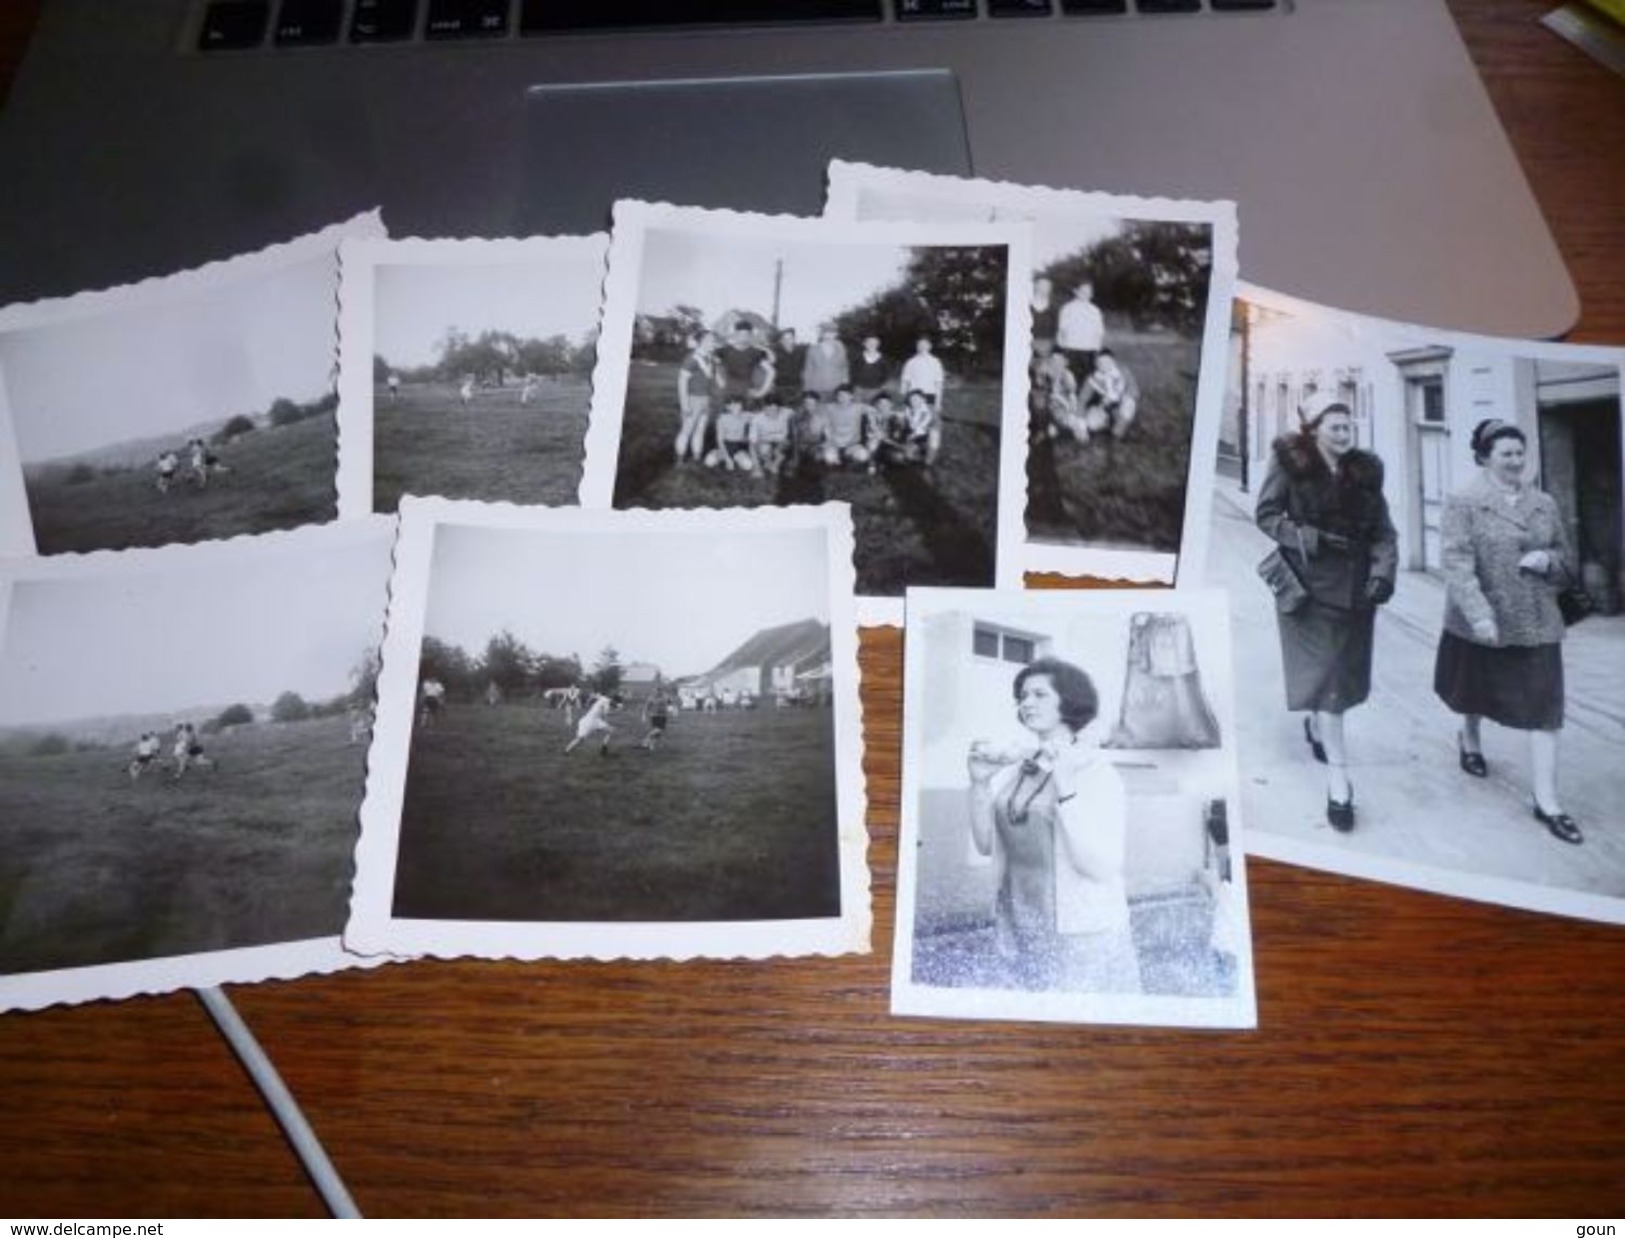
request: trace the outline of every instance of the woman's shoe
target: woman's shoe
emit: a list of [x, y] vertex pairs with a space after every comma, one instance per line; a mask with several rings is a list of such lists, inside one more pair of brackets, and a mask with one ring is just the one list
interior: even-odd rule
[[1481, 752], [1470, 752], [1465, 749], [1463, 738], [1458, 733], [1458, 756], [1461, 770], [1471, 776], [1479, 778], [1486, 778], [1488, 773], [1487, 763], [1485, 758]]
[[1355, 814], [1352, 787], [1350, 787], [1348, 799], [1340, 803], [1328, 795], [1326, 811], [1328, 822], [1333, 829], [1341, 833], [1350, 833], [1355, 827]]
[[1321, 764], [1327, 764], [1327, 755], [1321, 742], [1315, 737], [1310, 719], [1306, 716], [1303, 720], [1304, 738], [1310, 748], [1313, 758]]
[[1578, 825], [1568, 814], [1560, 812], [1550, 814], [1546, 813], [1537, 804], [1532, 807], [1535, 819], [1546, 827], [1549, 833], [1560, 840], [1576, 846], [1584, 842], [1584, 836]]

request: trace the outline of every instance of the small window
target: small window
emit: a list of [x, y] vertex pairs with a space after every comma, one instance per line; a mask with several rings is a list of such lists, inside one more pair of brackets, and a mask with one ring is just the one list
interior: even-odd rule
[[977, 625], [973, 633], [973, 651], [976, 656], [989, 659], [1025, 665], [1030, 663], [1038, 656], [1037, 641], [1033, 638], [1014, 634], [990, 627]]
[[1419, 384], [1421, 418], [1424, 423], [1441, 424], [1445, 421], [1444, 393], [1443, 381], [1437, 379], [1426, 379]]

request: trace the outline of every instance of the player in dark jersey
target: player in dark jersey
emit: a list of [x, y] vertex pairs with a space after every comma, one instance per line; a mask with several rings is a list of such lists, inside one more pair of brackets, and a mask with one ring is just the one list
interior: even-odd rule
[[717, 378], [723, 402], [735, 397], [751, 405], [773, 387], [776, 371], [771, 352], [755, 343], [754, 329], [748, 321], [741, 319], [735, 322], [729, 342], [717, 348], [714, 354], [717, 370]]

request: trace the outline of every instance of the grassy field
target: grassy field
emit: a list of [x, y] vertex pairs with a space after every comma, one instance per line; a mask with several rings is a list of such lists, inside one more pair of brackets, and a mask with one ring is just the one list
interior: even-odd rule
[[399, 917], [505, 921], [720, 921], [834, 916], [840, 911], [831, 712], [807, 709], [675, 714], [659, 751], [640, 750], [641, 722], [630, 710], [610, 715], [616, 734], [609, 757], [600, 756], [595, 743], [562, 753], [572, 733], [562, 712], [517, 703], [503, 706], [453, 705], [428, 729], [414, 734], [406, 786], [394, 906]]
[[994, 381], [949, 383], [941, 454], [929, 477], [915, 468], [896, 468], [872, 475], [857, 470], [808, 467], [776, 481], [692, 465], [674, 466], [676, 366], [635, 361], [630, 369], [614, 498], [616, 508], [734, 507], [844, 500], [852, 504], [858, 593], [899, 596], [906, 585], [992, 585], [996, 540], [1000, 405], [1000, 385]]
[[338, 935], [346, 918], [366, 749], [348, 744], [348, 721], [342, 717], [228, 730], [205, 740], [218, 769], [189, 771], [181, 781], [151, 771], [132, 785], [125, 772], [129, 748], [89, 750], [45, 757], [0, 756], [0, 971], [10, 973], [92, 965]]
[[1134, 376], [1141, 390], [1138, 416], [1121, 442], [1103, 434], [1082, 445], [1071, 439], [1036, 444], [1028, 456], [1029, 500], [1026, 523], [1031, 540], [1062, 544], [1177, 552], [1181, 539], [1200, 351], [1199, 342], [1168, 334], [1133, 334], [1124, 330], [1108, 330], [1108, 341], [1113, 351]]
[[29, 468], [24, 475], [38, 551], [45, 554], [198, 542], [328, 521], [336, 517], [336, 426], [332, 415], [313, 417], [287, 426], [260, 428], [214, 450], [231, 471], [212, 478], [204, 489], [193, 485], [184, 452], [176, 480], [167, 493], [157, 491], [153, 468], [110, 469], [80, 481], [83, 472], [58, 464]]
[[521, 404], [519, 388], [479, 391], [466, 410], [454, 384], [405, 385], [394, 403], [382, 386], [374, 393], [374, 511], [393, 512], [403, 492], [546, 505], [574, 504], [577, 498], [591, 390], [584, 378], [543, 379], [529, 404]]

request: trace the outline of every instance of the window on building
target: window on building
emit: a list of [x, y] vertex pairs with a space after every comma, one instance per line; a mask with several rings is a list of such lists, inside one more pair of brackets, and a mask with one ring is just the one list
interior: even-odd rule
[[1422, 379], [1418, 384], [1418, 406], [1421, 419], [1424, 423], [1443, 424], [1445, 420], [1444, 386], [1442, 377], [1435, 376]]
[[1033, 637], [1007, 631], [988, 625], [977, 624], [973, 633], [973, 652], [978, 657], [994, 660], [1025, 665], [1034, 661], [1038, 654], [1038, 641]]

